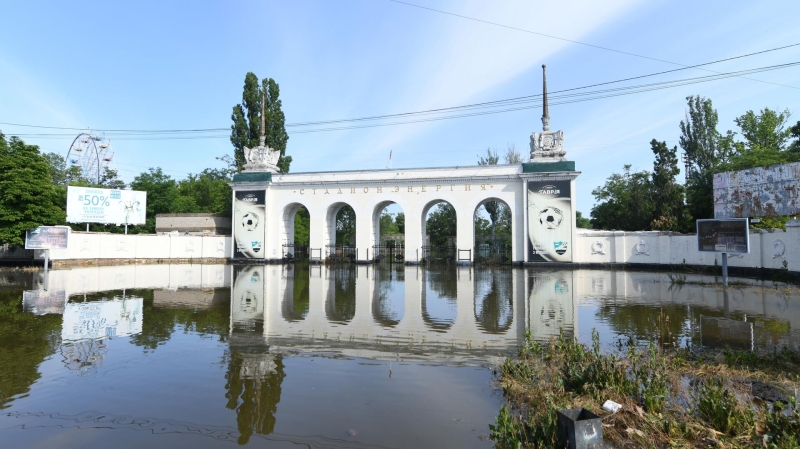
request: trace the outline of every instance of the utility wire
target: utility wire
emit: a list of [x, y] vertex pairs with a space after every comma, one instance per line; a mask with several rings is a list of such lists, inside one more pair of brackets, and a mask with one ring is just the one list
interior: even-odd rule
[[[617, 87], [584, 92], [568, 92], [574, 89], [568, 89], [559, 94], [550, 95], [550, 105], [552, 106], [610, 98], [720, 80], [750, 74], [782, 69], [800, 65], [800, 61], [718, 74], [630, 86]], [[508, 102], [491, 105], [494, 109], [489, 110], [457, 111], [453, 114], [393, 121], [386, 123], [358, 124], [350, 126], [343, 126], [316, 128], [293, 131], [289, 134], [302, 134], [353, 129], [381, 127], [445, 120], [517, 111], [541, 107], [540, 95], [532, 95], [527, 97], [521, 97]], [[114, 140], [182, 140], [220, 138], [228, 138], [228, 135], [220, 135], [166, 136], [145, 132], [135, 131], [114, 136]], [[71, 134], [41, 133], [19, 134], [20, 137], [57, 138], [71, 137]]]
[[[441, 116], [377, 124], [351, 126], [329, 127], [291, 131], [290, 134], [299, 134], [415, 123], [491, 114], [539, 107], [542, 94], [532, 95], [452, 107], [370, 117], [287, 124], [286, 127], [295, 127], [352, 123], [390, 119], [400, 119], [436, 115]], [[688, 67], [612, 81], [556, 91], [549, 94], [551, 100], [550, 105], [556, 105], [607, 98], [735, 77], [743, 75], [792, 67], [800, 64], [800, 62], [789, 63], [704, 76], [637, 85], [578, 92], [584, 89], [644, 78], [687, 69]], [[110, 133], [115, 140], [172, 140], [221, 138], [230, 136], [198, 135], [200, 133], [229, 132], [230, 128], [205, 128], [207, 129], [145, 130], [100, 129], [93, 132]], [[86, 131], [86, 129], [22, 124], [0, 122], [5, 125], [45, 129]], [[21, 137], [54, 138], [70, 137], [74, 134], [46, 133], [15, 134]], [[701, 64], [706, 65], [800, 45], [800, 43]], [[196, 135], [182, 136], [174, 134], [192, 133]], [[455, 112], [455, 114], [443, 116], [439, 114]], [[132, 136], [151, 136], [149, 138]], [[512, 108], [518, 105], [527, 105]]]
[[[598, 49], [655, 61], [689, 68], [684, 64], [678, 63], [648, 56], [588, 43], [547, 34], [503, 24], [454, 13], [411, 3], [399, 0], [387, 0], [392, 2], [451, 16], [504, 28], [523, 32], [531, 34], [572, 43]], [[795, 89], [800, 89], [797, 87], [750, 78], [742, 78], [745, 79]], [[719, 73], [712, 70], [704, 69], [699, 69], [713, 73]]]

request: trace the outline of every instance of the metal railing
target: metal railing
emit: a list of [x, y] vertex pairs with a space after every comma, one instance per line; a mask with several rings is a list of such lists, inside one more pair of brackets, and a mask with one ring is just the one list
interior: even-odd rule
[[398, 263], [404, 263], [405, 249], [404, 244], [400, 245], [376, 245], [372, 246], [374, 258], [373, 260], [377, 262]]
[[331, 263], [354, 263], [357, 259], [357, 248], [353, 246], [339, 245], [327, 245], [326, 248], [325, 261]]
[[474, 252], [474, 262], [477, 264], [507, 264], [511, 263], [512, 247], [510, 243], [505, 242], [497, 244], [483, 243], [475, 245]]
[[284, 244], [282, 247], [282, 258], [287, 261], [298, 260], [305, 260], [309, 259], [309, 250], [308, 245]]
[[422, 256], [421, 263], [423, 260], [425, 264], [455, 263], [457, 256], [457, 250], [455, 246], [442, 245], [440, 246], [422, 246]]

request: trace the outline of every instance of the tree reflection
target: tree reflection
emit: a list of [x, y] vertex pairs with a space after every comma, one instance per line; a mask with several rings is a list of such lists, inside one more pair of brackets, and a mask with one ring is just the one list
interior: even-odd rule
[[253, 433], [264, 435], [270, 434], [274, 431], [276, 420], [275, 416], [281, 393], [281, 385], [285, 375], [281, 355], [265, 353], [259, 354], [243, 353], [232, 348], [231, 352], [227, 354], [228, 364], [226, 375], [226, 387], [227, 408], [236, 412], [238, 429], [240, 433], [238, 440], [239, 445], [247, 444]]
[[330, 273], [331, 277], [331, 286], [328, 297], [326, 301], [326, 314], [329, 321], [344, 323], [349, 322], [355, 316], [356, 298], [356, 269], [349, 267], [331, 269]]
[[507, 270], [476, 270], [476, 286], [489, 289], [485, 295], [476, 291], [475, 317], [480, 327], [487, 333], [504, 333], [511, 327], [513, 319], [512, 276]]
[[28, 392], [31, 385], [41, 377], [38, 367], [45, 359], [55, 353], [60, 343], [62, 315], [35, 315], [23, 312], [22, 289], [0, 289], [0, 409], [7, 408], [13, 397]]
[[394, 290], [399, 286], [404, 285], [405, 271], [403, 265], [391, 265], [381, 269], [377, 269], [373, 271], [376, 283], [375, 296], [372, 302], [372, 312], [374, 320], [381, 325], [388, 327], [392, 327], [398, 324], [404, 315], [404, 292], [395, 292]]
[[596, 316], [602, 321], [607, 322], [618, 334], [632, 336], [638, 340], [649, 341], [655, 339], [661, 341], [666, 338], [672, 339], [687, 335], [689, 328], [695, 326], [690, 323], [699, 323], [699, 315], [690, 312], [690, 308], [680, 305], [659, 305], [660, 313], [653, 306], [640, 304], [625, 304], [619, 305], [607, 302], [603, 302], [596, 312]]
[[[456, 271], [454, 267], [434, 267], [423, 271], [426, 286], [423, 290], [421, 302], [422, 316], [424, 322], [430, 327], [436, 331], [442, 332], [451, 327], [455, 320], [455, 316], [457, 313], [457, 289], [458, 279]], [[452, 314], [452, 317], [444, 317], [445, 314]], [[436, 294], [429, 298], [429, 292]]]
[[309, 279], [309, 268], [307, 263], [297, 263], [295, 264], [290, 264], [286, 267], [287, 287], [282, 305], [282, 311], [284, 318], [288, 321], [298, 321], [302, 320], [308, 315], [310, 302]]
[[204, 335], [218, 335], [221, 342], [226, 340], [230, 325], [230, 289], [216, 289], [213, 294], [213, 300], [208, 308], [198, 308], [187, 305], [154, 305], [154, 290], [129, 290], [127, 294], [143, 297], [142, 330], [141, 334], [130, 336], [130, 342], [147, 350], [153, 350], [167, 342], [178, 327]]

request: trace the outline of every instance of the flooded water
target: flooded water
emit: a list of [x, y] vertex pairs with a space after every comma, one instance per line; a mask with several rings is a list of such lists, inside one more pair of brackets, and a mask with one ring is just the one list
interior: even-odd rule
[[672, 285], [666, 275], [658, 273], [443, 267], [365, 266], [335, 268], [297, 265], [278, 266], [154, 265], [76, 268], [50, 271], [45, 292], [42, 272], [0, 271], [0, 436], [3, 447], [232, 447], [237, 444], [276, 447], [492, 447], [487, 435], [502, 401], [493, 387], [492, 367], [505, 356], [514, 354], [529, 328], [533, 338], [545, 340], [561, 332], [588, 343], [595, 328], [608, 348], [625, 335], [645, 341], [664, 328], [683, 344], [764, 349], [785, 346], [800, 350], [800, 299], [794, 290], [759, 281], [726, 290], [700, 283], [714, 278], [688, 277], [698, 284]]

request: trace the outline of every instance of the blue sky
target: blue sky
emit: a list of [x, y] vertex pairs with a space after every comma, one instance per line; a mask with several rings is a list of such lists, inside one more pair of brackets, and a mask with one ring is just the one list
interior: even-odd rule
[[[381, 115], [495, 100], [541, 93], [541, 63], [548, 65], [548, 86], [552, 91], [672, 69], [677, 65], [581, 45], [421, 9], [387, 0], [273, 0], [222, 2], [4, 2], [0, 32], [0, 122], [95, 129], [185, 129], [230, 127], [231, 108], [240, 101], [246, 71], [278, 81], [287, 123]], [[696, 64], [800, 42], [800, 2], [684, 2], [616, 0], [585, 2], [408, 0], [413, 3], [458, 14], [681, 64]], [[643, 170], [653, 167], [649, 141], [654, 138], [676, 146], [687, 95], [709, 96], [720, 113], [720, 131], [734, 128], [733, 118], [749, 110], [789, 108], [800, 120], [800, 68], [794, 67], [737, 78], [594, 101], [551, 106], [551, 129], [564, 130], [567, 153], [583, 174], [577, 179], [578, 207], [587, 216], [594, 202], [591, 191], [626, 163]], [[540, 108], [512, 112], [414, 124], [302, 134], [290, 134], [287, 151], [293, 158], [291, 172], [385, 168], [392, 150], [394, 167], [473, 165], [488, 147], [503, 152], [509, 143], [527, 155], [530, 132], [541, 130]], [[222, 164], [214, 158], [233, 152], [225, 131], [197, 139], [148, 140], [119, 137], [112, 140], [117, 170], [126, 182], [149, 167], [161, 167], [175, 179]], [[74, 132], [0, 125], [6, 135], [20, 135], [46, 152], [66, 154], [72, 136], [33, 136], [40, 133], [78, 134]], [[800, 46], [707, 67], [722, 72], [800, 61]], [[647, 82], [709, 75], [694, 69], [651, 78]]]

